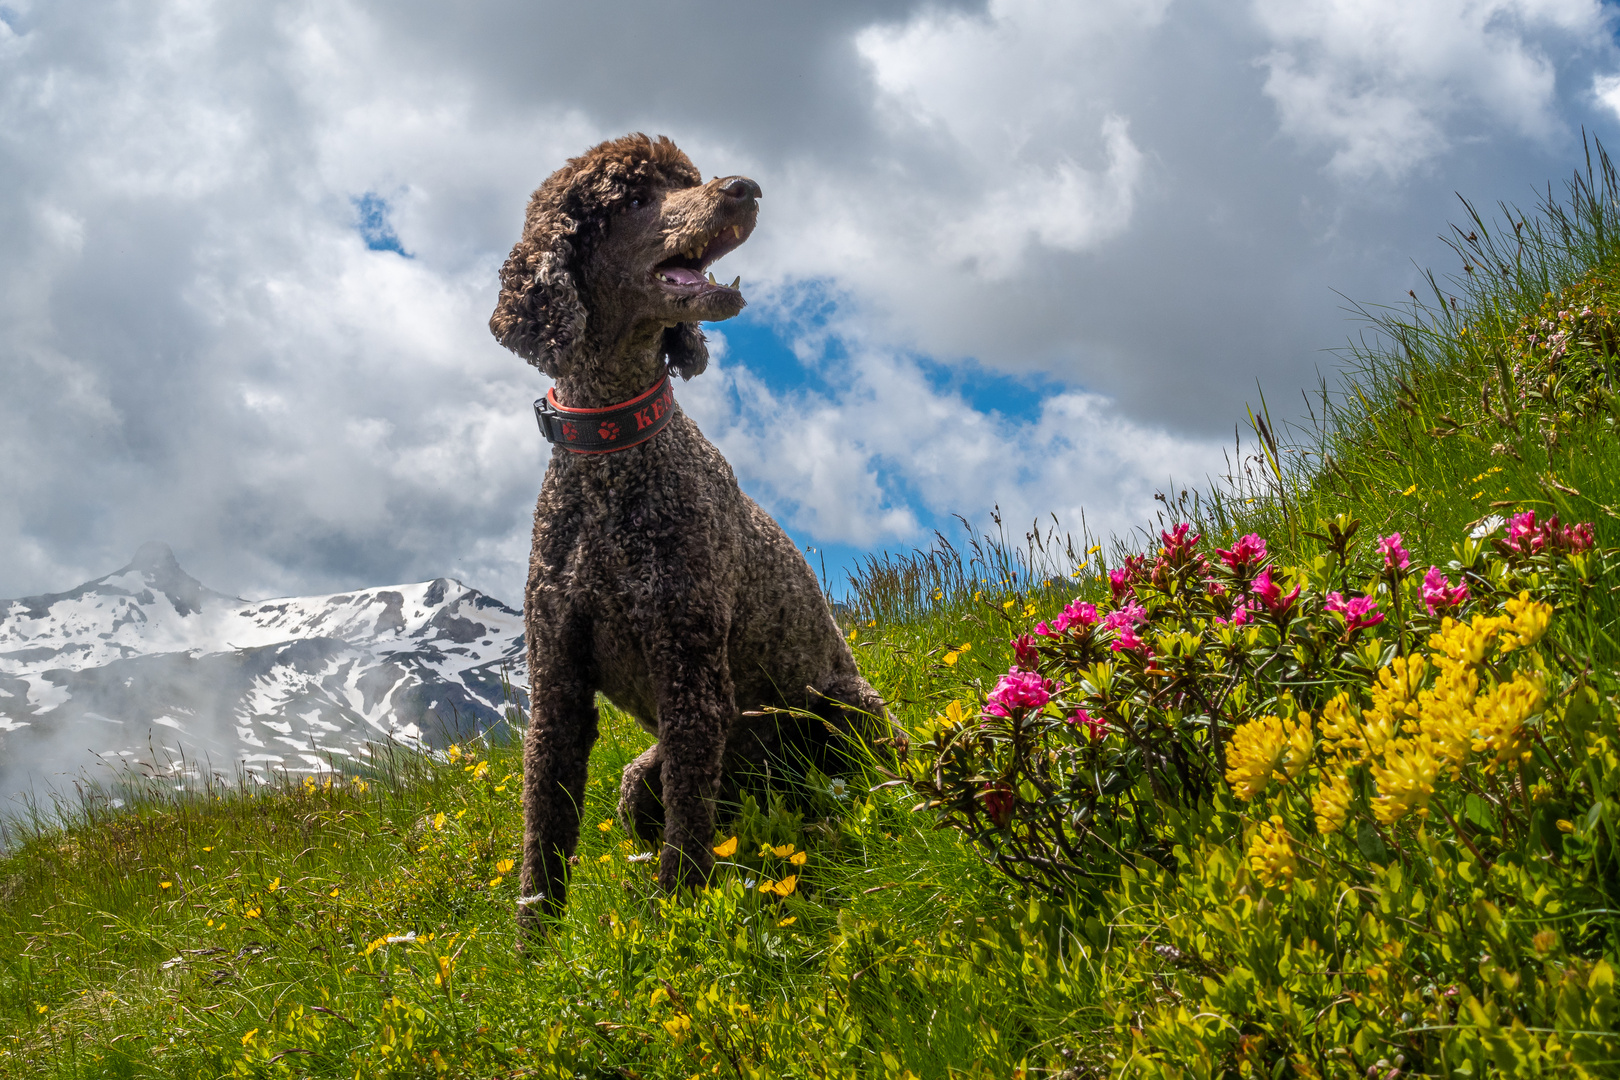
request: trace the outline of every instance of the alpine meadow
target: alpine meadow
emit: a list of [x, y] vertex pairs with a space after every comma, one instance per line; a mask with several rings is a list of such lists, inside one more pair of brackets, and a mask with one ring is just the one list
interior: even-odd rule
[[1367, 308], [1341, 384], [1323, 386], [1293, 423], [1261, 402], [1225, 476], [1162, 496], [1161, 517], [1128, 537], [1069, 537], [1042, 526], [941, 536], [930, 550], [866, 560], [837, 611], [861, 666], [906, 734], [876, 742], [846, 775], [790, 772], [721, 814], [708, 886], [669, 895], [657, 889], [655, 855], [614, 823], [618, 776], [650, 738], [604, 701], [568, 908], [539, 947], [515, 950], [522, 710], [483, 736], [428, 753], [379, 746], [365, 767], [201, 787], [138, 779], [9, 818], [0, 869], [0, 1076], [61, 1078], [750, 1077], [1347, 1077], [1620, 1076], [1620, 384], [1620, 178], [1599, 146], [1569, 181], [1533, 209], [1464, 207], [1448, 238], [1458, 260], [1402, 309]]

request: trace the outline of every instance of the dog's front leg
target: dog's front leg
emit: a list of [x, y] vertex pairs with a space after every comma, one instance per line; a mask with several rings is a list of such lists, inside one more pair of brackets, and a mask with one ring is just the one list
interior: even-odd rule
[[660, 858], [659, 883], [666, 891], [706, 882], [712, 868], [715, 824], [715, 799], [718, 791], [725, 740], [735, 715], [734, 690], [727, 665], [723, 632], [715, 641], [682, 640], [673, 650], [660, 682], [658, 753], [661, 759], [661, 791], [664, 808], [665, 842]]
[[541, 929], [544, 916], [560, 915], [566, 900], [568, 860], [577, 847], [587, 774], [588, 755], [598, 736], [599, 718], [581, 650], [561, 641], [530, 649], [534, 672], [530, 723], [525, 737], [523, 782], [524, 830], [523, 863], [520, 876], [519, 939]]

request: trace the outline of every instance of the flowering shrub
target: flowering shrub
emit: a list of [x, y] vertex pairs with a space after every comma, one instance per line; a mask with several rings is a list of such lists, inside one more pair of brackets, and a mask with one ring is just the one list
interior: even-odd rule
[[[1289, 852], [1296, 829], [1348, 834], [1363, 847], [1400, 845], [1399, 833], [1435, 816], [1468, 845], [1482, 842], [1463, 821], [1499, 818], [1516, 791], [1550, 763], [1532, 764], [1550, 703], [1568, 698], [1573, 662], [1541, 649], [1556, 595], [1577, 600], [1589, 590], [1594, 563], [1591, 525], [1564, 527], [1526, 513], [1485, 522], [1459, 545], [1448, 568], [1414, 566], [1399, 534], [1381, 538], [1367, 560], [1356, 555], [1358, 522], [1339, 519], [1324, 526], [1328, 552], [1304, 566], [1281, 567], [1269, 561], [1265, 541], [1251, 534], [1209, 558], [1186, 523], [1163, 533], [1155, 558], [1134, 557], [1108, 575], [1111, 598], [1099, 604], [1076, 600], [1014, 641], [1014, 666], [996, 683], [976, 716], [948, 712], [924, 726], [892, 779], [909, 785], [937, 815], [978, 841], [996, 864], [1017, 879], [1061, 892], [1146, 860], [1174, 867], [1173, 825], [1187, 809], [1229, 791], [1258, 812], [1249, 865], [1270, 886], [1285, 888], [1305, 868]], [[1304, 817], [1260, 810], [1290, 798]]]

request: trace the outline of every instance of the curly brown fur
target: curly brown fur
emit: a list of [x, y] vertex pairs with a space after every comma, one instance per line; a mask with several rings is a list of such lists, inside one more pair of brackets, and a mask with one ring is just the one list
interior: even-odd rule
[[[663, 837], [658, 880], [667, 890], [705, 880], [712, 866], [716, 795], [725, 779], [797, 754], [824, 761], [836, 733], [867, 734], [880, 729], [884, 703], [862, 678], [808, 564], [779, 526], [739, 489], [730, 466], [678, 406], [666, 428], [650, 441], [609, 455], [553, 453], [538, 500], [525, 611], [533, 710], [523, 755], [525, 827], [520, 925], [529, 931], [565, 905], [567, 864], [577, 845], [588, 755], [597, 736], [597, 691], [657, 735], [657, 743], [624, 770], [619, 816], [643, 838]], [[731, 318], [745, 305], [740, 292], [702, 279], [708, 264], [747, 239], [755, 224], [760, 187], [745, 177], [717, 178], [706, 183], [672, 141], [637, 134], [601, 144], [552, 174], [531, 197], [523, 233], [501, 272], [502, 291], [490, 324], [497, 339], [556, 380], [557, 396], [566, 407], [601, 407], [629, 399], [652, 385], [666, 368], [687, 379], [703, 371], [708, 356], [698, 323]], [[808, 722], [765, 712], [773, 707], [804, 710]]]

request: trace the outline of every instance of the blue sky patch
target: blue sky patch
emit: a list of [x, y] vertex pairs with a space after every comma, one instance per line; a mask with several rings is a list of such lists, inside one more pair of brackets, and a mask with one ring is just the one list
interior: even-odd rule
[[406, 258], [415, 258], [412, 254], [405, 251], [389, 219], [390, 207], [388, 201], [372, 191], [350, 199], [357, 213], [356, 229], [372, 251], [392, 251]]

